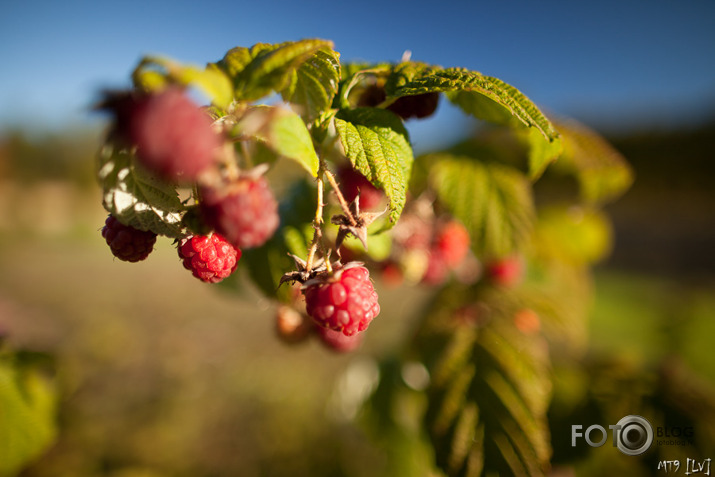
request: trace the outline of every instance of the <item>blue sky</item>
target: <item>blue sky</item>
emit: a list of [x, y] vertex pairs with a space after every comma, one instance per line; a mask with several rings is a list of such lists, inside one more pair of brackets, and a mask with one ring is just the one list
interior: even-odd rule
[[[422, 2], [361, 1], [357, 2], [293, 1], [120, 2], [4, 0], [0, 12], [0, 130], [15, 124], [39, 124], [52, 127], [101, 120], [86, 111], [99, 89], [127, 85], [129, 72], [144, 53], [161, 53], [182, 61], [200, 64], [219, 59], [231, 47], [315, 37], [331, 39], [344, 60], [398, 61], [404, 50], [411, 50], [413, 59], [449, 66], [461, 66], [495, 76], [517, 87], [545, 110], [582, 119], [596, 125], [633, 125], [645, 120], [653, 124], [670, 124], [700, 118], [715, 108], [715, 0], [664, 0], [576, 2], [543, 0], [491, 2], [465, 1]], [[442, 121], [436, 130], [447, 134], [459, 114], [441, 106]]]

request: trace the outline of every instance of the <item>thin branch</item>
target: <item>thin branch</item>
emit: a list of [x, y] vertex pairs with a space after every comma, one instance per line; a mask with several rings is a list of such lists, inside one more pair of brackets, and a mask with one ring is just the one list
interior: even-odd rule
[[327, 178], [337, 197], [343, 211], [350, 222], [350, 224], [354, 226], [357, 225], [357, 221], [353, 215], [348, 204], [339, 188], [334, 176], [329, 170], [325, 169], [324, 171]]

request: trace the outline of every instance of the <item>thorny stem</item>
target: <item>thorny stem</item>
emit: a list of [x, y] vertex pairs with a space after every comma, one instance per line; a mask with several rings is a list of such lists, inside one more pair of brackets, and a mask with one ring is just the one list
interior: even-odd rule
[[352, 226], [356, 226], [357, 222], [351, 211], [349, 206], [347, 202], [341, 192], [333, 174], [329, 170], [325, 169], [324, 172], [330, 184], [338, 199], [342, 209], [349, 221]]
[[322, 160], [317, 180], [318, 184], [318, 191], [316, 213], [313, 222], [314, 233], [307, 259], [306, 266], [306, 270], [309, 271], [312, 269], [315, 254], [320, 244], [322, 237], [323, 207], [324, 185], [321, 172], [323, 168]]

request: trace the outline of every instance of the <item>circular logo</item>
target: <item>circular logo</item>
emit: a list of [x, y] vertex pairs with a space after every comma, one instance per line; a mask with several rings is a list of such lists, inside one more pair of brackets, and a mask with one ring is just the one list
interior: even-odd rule
[[617, 423], [617, 427], [616, 444], [617, 448], [623, 453], [627, 455], [634, 456], [640, 455], [650, 448], [653, 441], [653, 430], [651, 425], [645, 418], [635, 415], [630, 415], [623, 418]]

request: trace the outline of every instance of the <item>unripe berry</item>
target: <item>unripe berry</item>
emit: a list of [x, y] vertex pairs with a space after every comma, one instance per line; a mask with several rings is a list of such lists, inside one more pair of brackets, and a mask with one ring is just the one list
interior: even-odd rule
[[352, 202], [359, 194], [360, 198], [359, 203], [361, 210], [368, 210], [378, 208], [382, 203], [385, 196], [381, 190], [377, 188], [366, 178], [359, 172], [349, 165], [341, 167], [338, 171], [338, 177], [343, 195], [348, 202]]
[[106, 220], [101, 232], [111, 250], [113, 255], [121, 260], [131, 262], [136, 262], [144, 260], [151, 252], [156, 241], [157, 235], [150, 231], [141, 231], [132, 227], [123, 224], [113, 216], [109, 215]]
[[235, 271], [238, 261], [242, 254], [240, 250], [235, 248], [217, 233], [207, 236], [194, 236], [182, 239], [179, 243], [177, 248], [179, 256], [183, 261], [184, 267], [192, 272], [195, 277], [205, 282], [216, 283], [221, 281]]
[[305, 284], [303, 292], [306, 300], [306, 310], [309, 316], [319, 325], [342, 333], [349, 336], [366, 329], [371, 321], [380, 313], [377, 294], [370, 279], [368, 270], [357, 262], [350, 262], [342, 267], [311, 280]]
[[261, 176], [256, 178], [250, 177], [241, 178], [229, 185], [216, 187], [205, 186], [200, 189], [200, 207], [204, 222], [215, 229], [237, 248], [254, 248], [262, 245], [273, 236], [279, 225], [278, 206], [265, 178]]
[[305, 341], [310, 335], [315, 326], [311, 320], [299, 311], [290, 306], [284, 305], [280, 305], [276, 313], [275, 331], [279, 339], [285, 343], [290, 344], [294, 344]]
[[534, 310], [526, 308], [527, 309], [522, 309], [515, 313], [513, 318], [515, 327], [524, 334], [532, 334], [537, 333], [540, 329], [540, 322], [539, 315]]

